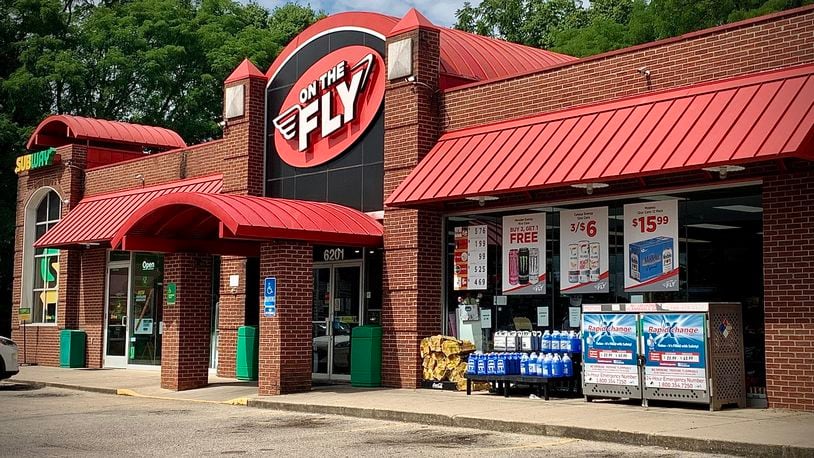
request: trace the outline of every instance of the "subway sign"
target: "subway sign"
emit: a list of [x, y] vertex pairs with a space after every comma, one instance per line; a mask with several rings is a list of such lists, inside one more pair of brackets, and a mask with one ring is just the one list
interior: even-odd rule
[[57, 164], [60, 162], [60, 156], [56, 154], [56, 149], [52, 147], [45, 150], [21, 156], [16, 159], [15, 173], [19, 174], [25, 171], [33, 170]]
[[273, 119], [275, 148], [281, 160], [294, 167], [306, 168], [323, 164], [337, 157], [360, 139], [377, 116], [384, 97], [384, 61], [378, 53], [366, 46], [354, 45], [341, 48], [322, 57], [303, 73], [294, 84], [283, 102], [280, 111]]

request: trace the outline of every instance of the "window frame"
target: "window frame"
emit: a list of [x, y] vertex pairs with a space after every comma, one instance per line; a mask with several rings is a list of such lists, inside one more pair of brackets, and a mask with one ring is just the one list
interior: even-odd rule
[[[37, 239], [37, 229], [45, 226], [45, 231], [41, 236], [57, 224], [62, 219], [64, 201], [59, 191], [51, 186], [46, 186], [38, 189], [32, 193], [25, 207], [23, 224], [24, 228], [22, 263], [22, 273], [20, 307], [30, 309], [30, 321], [24, 322], [25, 326], [57, 326], [59, 317], [59, 298], [54, 303], [53, 320], [46, 321], [47, 304], [38, 305], [34, 295], [47, 291], [54, 291], [58, 297], [60, 282], [60, 272], [58, 271], [52, 286], [44, 278], [42, 287], [36, 287], [35, 283], [39, 264], [41, 259], [53, 259], [59, 264], [60, 250], [56, 249], [43, 249], [41, 254], [33, 246]], [[56, 220], [51, 217], [52, 209], [52, 192], [56, 197], [58, 212]], [[44, 220], [38, 221], [38, 210], [42, 204], [46, 205]]]

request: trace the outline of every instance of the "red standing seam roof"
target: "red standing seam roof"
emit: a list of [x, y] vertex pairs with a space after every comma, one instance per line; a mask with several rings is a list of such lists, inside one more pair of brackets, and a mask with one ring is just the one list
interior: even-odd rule
[[127, 238], [131, 237], [147, 240], [151, 238], [184, 242], [191, 240], [251, 240], [256, 241], [282, 239], [331, 244], [343, 244], [367, 246], [378, 246], [382, 244], [383, 226], [369, 215], [348, 207], [331, 203], [238, 195], [183, 192], [165, 195], [149, 201], [128, 217], [111, 240], [111, 246], [127, 248]]
[[155, 147], [165, 149], [186, 147], [184, 140], [175, 132], [169, 129], [159, 127], [114, 121], [66, 115], [54, 115], [46, 118], [38, 125], [26, 144], [27, 149], [44, 146], [62, 146], [40, 140], [40, 136], [47, 137], [51, 139], [65, 139], [65, 144], [69, 143], [69, 139], [96, 141], [107, 143], [122, 144], [146, 147]]
[[222, 175], [215, 175], [132, 190], [85, 198], [56, 225], [39, 239], [34, 246], [38, 248], [65, 248], [88, 244], [96, 244], [107, 246], [124, 221], [143, 205], [163, 195], [182, 192], [219, 193], [222, 188]]
[[460, 130], [443, 135], [431, 151], [385, 202], [390, 206], [401, 206], [585, 183], [700, 169], [711, 166], [763, 161], [783, 157], [795, 157], [814, 160], [814, 64], [707, 83], [521, 119]]
[[[455, 82], [447, 80], [450, 86], [489, 79], [501, 78], [541, 70], [547, 67], [577, 59], [571, 56], [478, 35], [458, 30], [436, 26], [440, 31], [440, 73], [464, 80]], [[266, 77], [270, 79], [297, 49], [314, 38], [335, 29], [360, 28], [369, 30], [386, 37], [399, 21], [399, 18], [370, 12], [346, 12], [329, 16], [311, 25], [291, 41], [278, 56], [266, 72]]]

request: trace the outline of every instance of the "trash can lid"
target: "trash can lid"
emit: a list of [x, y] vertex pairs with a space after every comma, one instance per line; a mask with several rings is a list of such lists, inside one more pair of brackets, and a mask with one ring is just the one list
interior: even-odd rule
[[380, 338], [382, 335], [382, 330], [381, 326], [373, 325], [362, 325], [352, 329], [352, 338]]
[[238, 337], [255, 337], [257, 334], [257, 327], [253, 326], [242, 326], [238, 328]]

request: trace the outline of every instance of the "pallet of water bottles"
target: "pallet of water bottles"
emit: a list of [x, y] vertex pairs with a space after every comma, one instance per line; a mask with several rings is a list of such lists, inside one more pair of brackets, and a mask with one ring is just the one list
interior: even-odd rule
[[571, 383], [578, 378], [581, 347], [580, 336], [573, 331], [555, 331], [551, 333], [547, 331], [497, 331], [494, 336], [494, 352], [488, 353], [477, 352], [470, 355], [467, 364], [467, 380], [492, 382], [496, 391], [502, 391], [507, 397], [510, 384], [527, 384], [544, 390], [546, 399], [552, 381], [558, 381], [570, 391], [574, 389], [579, 390], [580, 383]]

